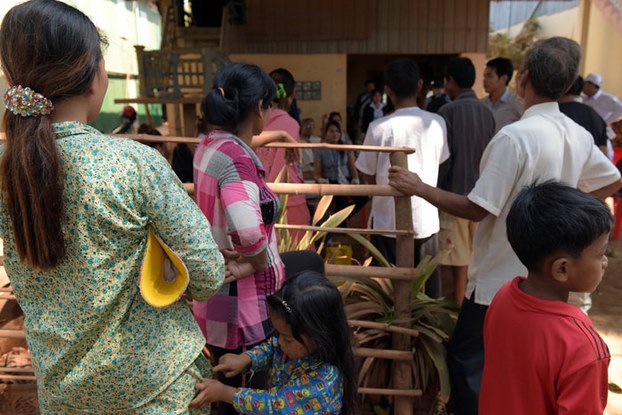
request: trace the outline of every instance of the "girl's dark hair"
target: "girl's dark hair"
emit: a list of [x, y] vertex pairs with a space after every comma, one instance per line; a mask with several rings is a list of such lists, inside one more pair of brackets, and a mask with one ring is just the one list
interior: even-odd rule
[[330, 119], [326, 122], [326, 123], [324, 127], [324, 136], [327, 133], [330, 126], [334, 126], [339, 130], [341, 135], [343, 135], [342, 133], [342, 129], [341, 124], [337, 121]]
[[289, 112], [290, 106], [288, 99], [294, 93], [295, 85], [295, 80], [292, 74], [287, 70], [283, 68], [279, 68], [274, 70], [270, 73], [270, 76], [275, 83], [276, 84], [282, 84], [286, 94], [285, 98], [276, 96], [274, 99], [274, 101], [278, 108]]
[[212, 89], [206, 95], [201, 105], [203, 116], [209, 124], [233, 133], [237, 133], [242, 122], [257, 109], [258, 102], [262, 99], [262, 108], [267, 110], [275, 95], [275, 88], [274, 83], [264, 70], [254, 64], [230, 63], [216, 72]]
[[343, 406], [341, 414], [348, 415], [356, 413], [357, 399], [356, 375], [352, 343], [352, 333], [348, 324], [343, 301], [341, 295], [335, 285], [321, 274], [311, 271], [305, 271], [289, 279], [277, 294], [269, 296], [267, 300], [272, 313], [278, 313], [291, 328], [294, 336], [299, 342], [304, 343], [302, 336], [306, 336], [314, 345], [319, 359], [338, 368], [343, 376]]
[[[336, 127], [339, 131], [339, 144], [346, 144], [343, 140], [343, 131], [341, 128], [341, 124], [338, 122], [329, 118], [324, 125], [324, 136], [321, 138], [326, 138], [326, 133], [328, 133], [328, 129], [331, 127]], [[345, 155], [345, 151], [343, 154]]]
[[[98, 72], [102, 53], [101, 49], [103, 40], [94, 24], [82, 12], [64, 3], [54, 0], [33, 0], [13, 7], [5, 16], [0, 27], [0, 57], [9, 85], [21, 85], [32, 89], [56, 104], [65, 99], [82, 95], [87, 92]], [[63, 180], [62, 166], [49, 116], [23, 117], [6, 111], [4, 117], [7, 141], [0, 165], [2, 196], [7, 207], [13, 228], [17, 250], [21, 260], [35, 268], [44, 270], [55, 268], [65, 255], [65, 244], [61, 223], [64, 217]]]

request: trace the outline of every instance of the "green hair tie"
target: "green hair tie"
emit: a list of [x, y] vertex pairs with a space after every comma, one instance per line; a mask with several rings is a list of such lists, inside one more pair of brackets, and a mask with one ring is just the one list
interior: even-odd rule
[[283, 83], [276, 83], [276, 98], [278, 99], [287, 98], [287, 94]]

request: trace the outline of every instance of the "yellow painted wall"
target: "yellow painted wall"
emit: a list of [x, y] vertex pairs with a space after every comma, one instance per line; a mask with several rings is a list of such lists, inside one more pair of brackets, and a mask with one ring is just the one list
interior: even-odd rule
[[321, 100], [303, 100], [298, 102], [301, 112], [301, 119], [310, 117], [315, 119], [316, 128], [315, 135], [320, 135], [320, 128], [323, 114], [333, 111], [340, 111], [345, 124], [346, 118], [346, 102], [347, 84], [346, 80], [347, 68], [347, 58], [345, 54], [323, 54], [301, 55], [294, 54], [260, 55], [233, 54], [229, 56], [231, 61], [238, 62], [252, 63], [258, 65], [268, 72], [281, 67], [289, 70], [297, 81], [321, 81]]
[[481, 98], [485, 96], [486, 94], [483, 88], [483, 75], [487, 59], [486, 58], [485, 53], [462, 53], [460, 56], [468, 58], [472, 61], [476, 71], [476, 79], [473, 88], [477, 96]]
[[609, 22], [600, 10], [590, 2], [589, 21], [587, 27], [586, 43], [582, 45], [584, 52], [584, 76], [591, 72], [597, 72], [601, 73], [603, 80], [602, 90], [613, 94], [622, 98], [622, 76], [620, 76], [620, 71], [622, 67], [622, 35]]

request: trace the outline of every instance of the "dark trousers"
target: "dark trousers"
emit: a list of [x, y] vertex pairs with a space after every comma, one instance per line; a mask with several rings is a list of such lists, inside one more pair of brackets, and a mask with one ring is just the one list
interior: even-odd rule
[[476, 415], [478, 411], [478, 400], [484, 365], [484, 353], [483, 332], [484, 320], [488, 306], [474, 303], [474, 292], [470, 299], [464, 299], [453, 335], [448, 347], [447, 361], [451, 384], [451, 392], [455, 415]]
[[[427, 255], [433, 257], [438, 254], [439, 249], [438, 236], [439, 235], [435, 234], [427, 238], [415, 239], [414, 254], [415, 262], [415, 266]], [[396, 238], [393, 238], [380, 235], [371, 235], [371, 242], [390, 263], [396, 264]], [[440, 267], [438, 267], [432, 273], [426, 283], [425, 288], [425, 293], [432, 298], [438, 298], [442, 295], [441, 286], [441, 280]]]

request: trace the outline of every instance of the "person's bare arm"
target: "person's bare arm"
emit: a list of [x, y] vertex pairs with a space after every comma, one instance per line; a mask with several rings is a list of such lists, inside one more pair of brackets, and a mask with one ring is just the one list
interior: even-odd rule
[[600, 199], [604, 199], [612, 195], [618, 190], [622, 187], [622, 179], [618, 179], [618, 180], [609, 185], [603, 187], [594, 191], [590, 192], [590, 194]]
[[256, 148], [264, 146], [267, 144], [275, 142], [285, 142], [296, 143], [296, 141], [290, 134], [285, 131], [281, 130], [274, 131], [264, 131], [259, 135], [253, 136], [251, 144], [253, 148]]
[[255, 255], [250, 257], [243, 257], [241, 256], [237, 259], [232, 259], [227, 262], [226, 266], [224, 283], [228, 283], [232, 281], [244, 278], [267, 269], [268, 263], [267, 248]]
[[485, 218], [489, 212], [471, 201], [465, 196], [442, 190], [428, 185], [421, 180], [418, 175], [400, 167], [393, 166], [389, 170], [389, 184], [405, 195], [421, 197], [439, 209], [452, 215], [478, 222]]
[[360, 175], [362, 176], [366, 183], [375, 185], [376, 183], [376, 176], [374, 175], [369, 175], [361, 172]]
[[359, 181], [359, 177], [358, 170], [356, 169], [354, 156], [351, 151], [348, 154], [348, 167], [350, 171], [351, 179], [352, 180], [358, 183]]
[[[298, 143], [287, 131], [281, 130], [277, 130], [273, 131], [263, 131], [260, 135], [256, 135], [252, 137], [251, 145], [253, 149], [259, 148], [271, 143], [277, 142], [298, 144]], [[288, 148], [286, 151], [286, 158], [288, 162], [295, 162], [302, 163], [302, 154], [299, 148]]]
[[314, 179], [317, 183], [327, 183], [327, 179], [323, 178], [322, 171], [322, 164], [321, 160], [317, 157], [316, 158], [315, 156], [313, 165], [314, 171], [313, 173]]

